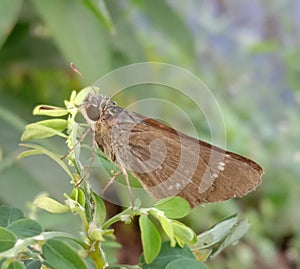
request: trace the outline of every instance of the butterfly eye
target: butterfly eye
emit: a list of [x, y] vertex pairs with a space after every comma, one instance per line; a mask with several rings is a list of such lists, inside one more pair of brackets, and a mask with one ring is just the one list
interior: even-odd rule
[[89, 119], [93, 121], [97, 121], [98, 120], [100, 116], [100, 112], [98, 108], [93, 106], [88, 106], [90, 107], [86, 108], [86, 113]]

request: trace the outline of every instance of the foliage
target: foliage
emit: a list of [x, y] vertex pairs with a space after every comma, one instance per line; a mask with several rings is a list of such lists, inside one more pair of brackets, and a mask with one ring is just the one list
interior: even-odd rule
[[[34, 110], [34, 114], [40, 114], [55, 117], [68, 114], [67, 124], [62, 129], [59, 119], [45, 120], [27, 125], [22, 136], [23, 141], [34, 139], [44, 139], [55, 135], [65, 138], [71, 150], [66, 157], [68, 161], [68, 166], [64, 163], [61, 156], [41, 146], [33, 144], [20, 144], [30, 149], [21, 153], [19, 158], [40, 154], [45, 154], [56, 162], [72, 179], [74, 187], [70, 195], [65, 194], [65, 205], [47, 196], [41, 195], [32, 202], [33, 207], [40, 208], [55, 214], [65, 213], [69, 211], [80, 217], [82, 225], [82, 236], [81, 241], [69, 233], [55, 232], [44, 232], [41, 225], [36, 221], [24, 218], [23, 214], [19, 209], [2, 206], [0, 212], [2, 227], [0, 231], [0, 261], [2, 258], [2, 268], [18, 267], [25, 268], [32, 268], [32, 263], [36, 263], [34, 268], [40, 268], [40, 266], [58, 268], [88, 268], [86, 263], [90, 260], [94, 267], [101, 269], [109, 265], [105, 254], [105, 241], [114, 239], [114, 230], [110, 228], [113, 223], [118, 222], [130, 223], [135, 216], [139, 216], [139, 223], [143, 248], [143, 256], [140, 263], [141, 268], [182, 268], [182, 264], [186, 264], [187, 268], [206, 268], [200, 261], [204, 261], [219, 252], [225, 247], [239, 240], [247, 230], [247, 226], [242, 227], [234, 216], [225, 221], [203, 234], [197, 239], [196, 235], [192, 229], [175, 219], [187, 216], [190, 212], [190, 207], [187, 201], [179, 197], [166, 198], [156, 203], [153, 207], [143, 208], [137, 205], [133, 205], [107, 220], [104, 202], [91, 188], [87, 181], [80, 181], [85, 174], [84, 167], [80, 164], [79, 153], [80, 148], [78, 137], [81, 133], [79, 124], [75, 121], [79, 106], [89, 88], [86, 88], [77, 94], [73, 92], [69, 101], [65, 101], [66, 109], [45, 105], [39, 105]], [[162, 246], [161, 236], [152, 219], [157, 220], [170, 242]], [[191, 247], [196, 254], [197, 260], [187, 245]], [[67, 134], [62, 133], [66, 128]], [[175, 249], [170, 251], [170, 247]]]
[[[227, 1], [144, 1], [140, 0], [122, 1], [100, 1], [100, 9], [96, 1], [1, 0], [0, 5], [0, 126], [0, 179], [1, 183], [0, 198], [1, 204], [8, 204], [28, 212], [28, 201], [45, 190], [56, 199], [61, 199], [61, 192], [72, 193], [69, 177], [63, 170], [57, 169], [56, 164], [41, 156], [16, 160], [20, 151], [18, 144], [25, 125], [33, 120], [31, 116], [32, 107], [40, 103], [51, 103], [58, 107], [71, 90], [83, 88], [80, 81], [69, 71], [69, 62], [75, 62], [89, 82], [118, 67], [136, 62], [153, 61], [172, 63], [190, 70], [209, 85], [222, 111], [226, 127], [228, 149], [250, 156], [264, 167], [263, 183], [256, 192], [240, 200], [194, 209], [185, 220], [198, 234], [220, 219], [235, 212], [243, 212], [250, 220], [252, 228], [246, 239], [239, 243], [239, 247], [226, 250], [208, 263], [211, 268], [254, 268], [272, 268], [280, 266], [294, 268], [299, 267], [300, 237], [299, 223], [300, 219], [299, 205], [299, 134], [299, 1]], [[114, 98], [122, 106], [146, 97], [165, 99], [178, 105], [189, 115], [202, 139], [210, 139], [209, 128], [199, 113], [188, 100], [168, 89], [144, 88], [128, 89]], [[62, 216], [44, 214], [37, 210], [36, 217], [46, 229], [69, 231], [72, 235], [77, 233], [72, 214]], [[62, 155], [67, 151], [63, 140], [55, 139], [42, 140], [40, 145]], [[159, 116], [166, 121], [173, 119], [175, 114], [172, 109], [160, 109]], [[184, 122], [177, 121], [180, 130], [185, 130]], [[210, 126], [218, 130], [221, 126]], [[107, 95], [113, 96], [108, 90]]]

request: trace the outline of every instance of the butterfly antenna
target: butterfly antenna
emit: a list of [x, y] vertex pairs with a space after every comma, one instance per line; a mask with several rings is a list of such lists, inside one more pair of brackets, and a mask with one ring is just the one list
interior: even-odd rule
[[72, 61], [70, 64], [71, 69], [77, 74], [89, 85], [92, 85], [89, 87], [91, 87], [96, 95], [97, 92], [93, 85], [90, 84], [88, 80], [84, 77], [77, 67]]

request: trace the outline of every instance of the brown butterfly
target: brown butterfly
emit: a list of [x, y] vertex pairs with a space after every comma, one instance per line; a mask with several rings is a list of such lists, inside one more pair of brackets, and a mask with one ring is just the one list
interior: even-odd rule
[[88, 93], [81, 106], [82, 113], [90, 125], [96, 142], [99, 147], [110, 160], [119, 166], [121, 172], [125, 177], [128, 184], [127, 170], [137, 177], [147, 192], [156, 199], [178, 195], [186, 199], [193, 208], [202, 203], [223, 201], [235, 197], [240, 197], [255, 189], [260, 184], [263, 171], [262, 167], [253, 161], [240, 155], [225, 150], [184, 134], [158, 121], [127, 110], [119, 107], [109, 98], [97, 93]]

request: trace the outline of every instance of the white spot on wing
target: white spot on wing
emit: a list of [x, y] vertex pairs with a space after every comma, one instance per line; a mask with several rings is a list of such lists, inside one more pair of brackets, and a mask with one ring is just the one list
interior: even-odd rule
[[213, 173], [211, 176], [212, 179], [214, 179], [218, 177], [218, 174], [217, 173]]
[[178, 191], [182, 186], [182, 184], [178, 182], [175, 184], [175, 187]]
[[219, 162], [217, 167], [218, 167], [219, 170], [222, 171], [225, 169], [225, 163], [223, 162]]
[[175, 187], [173, 185], [169, 185], [167, 188], [169, 190], [171, 190]]

